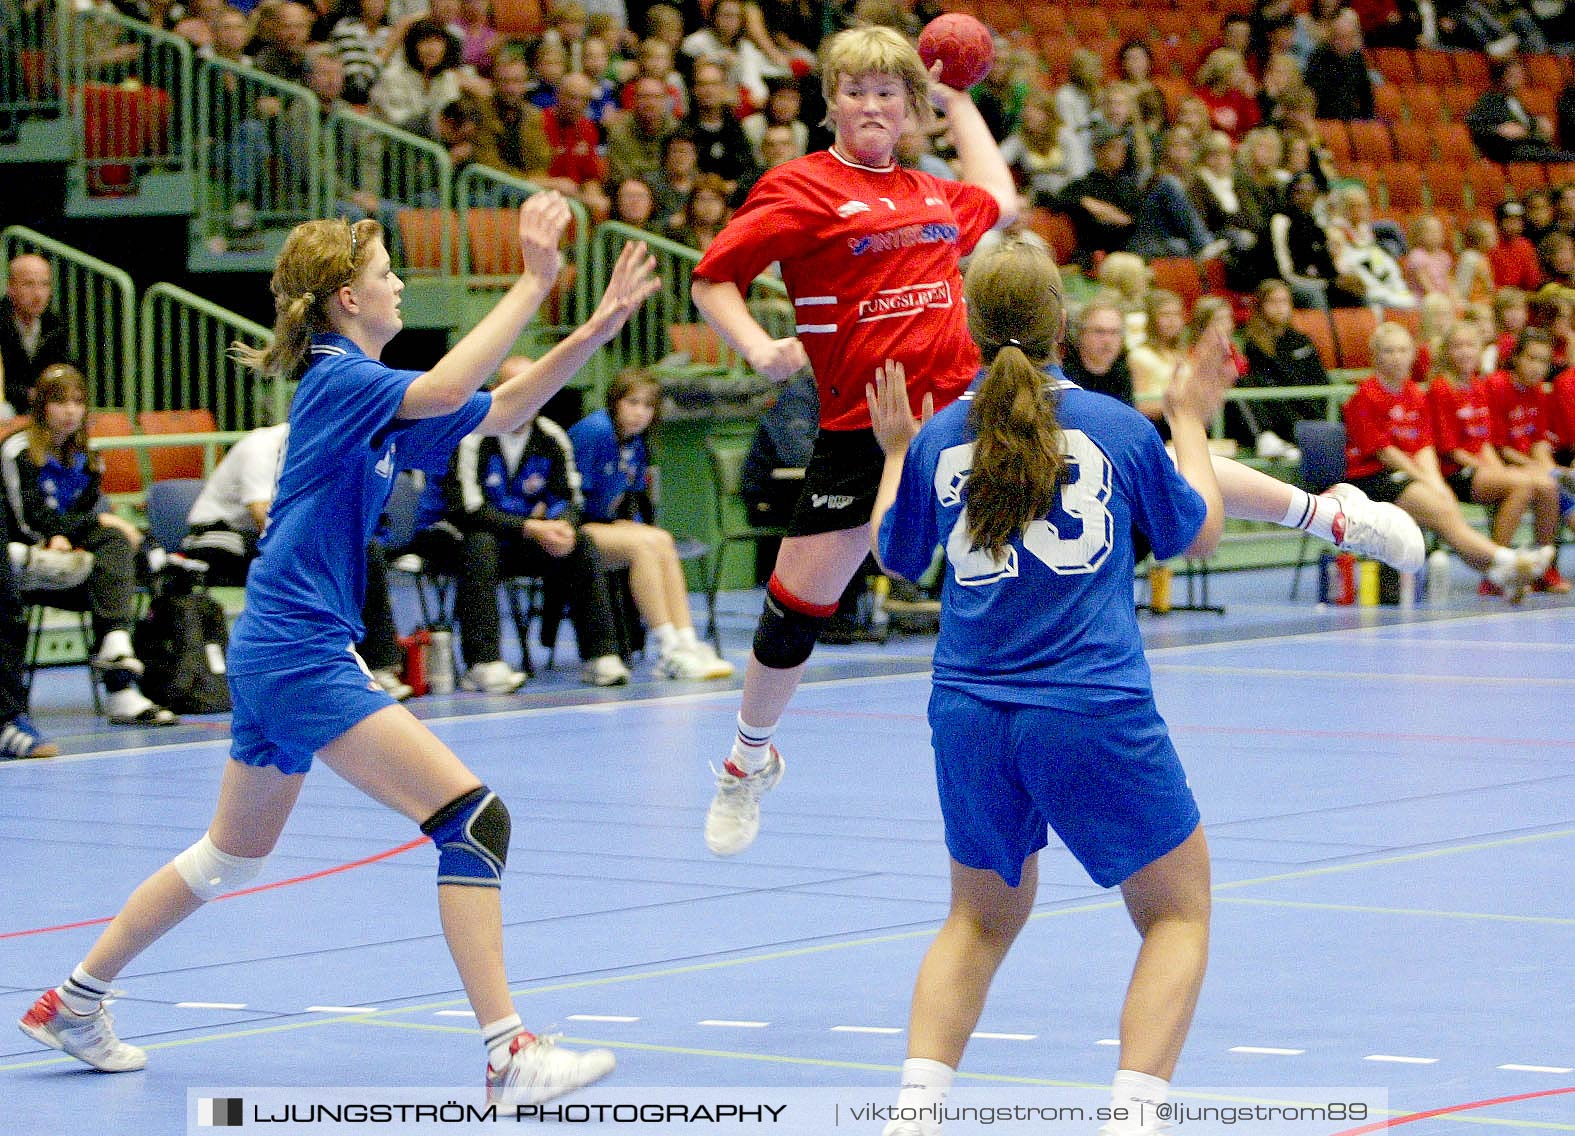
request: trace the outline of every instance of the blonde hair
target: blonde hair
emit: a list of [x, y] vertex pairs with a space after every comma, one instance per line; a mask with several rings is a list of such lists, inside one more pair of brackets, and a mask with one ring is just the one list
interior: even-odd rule
[[[49, 405], [73, 394], [88, 402], [88, 384], [83, 373], [70, 363], [57, 363], [44, 368], [37, 379], [30, 396], [29, 408], [32, 420], [28, 427], [28, 454], [35, 466], [41, 467], [55, 447], [46, 419], [46, 412]], [[102, 470], [102, 458], [89, 449], [88, 415], [84, 415], [82, 424], [60, 444], [61, 458], [64, 464], [70, 465], [80, 452], [88, 455], [88, 468], [97, 471]]]
[[1144, 303], [1149, 283], [1149, 268], [1142, 258], [1134, 254], [1125, 252], [1112, 252], [1105, 257], [1098, 271], [1097, 278], [1100, 285], [1116, 293], [1128, 310], [1135, 311]]
[[835, 103], [837, 88], [842, 77], [853, 79], [874, 72], [900, 80], [905, 88], [909, 109], [922, 127], [933, 120], [933, 111], [929, 99], [929, 76], [914, 46], [900, 33], [889, 27], [871, 26], [848, 29], [830, 37], [822, 47], [820, 60], [823, 92], [829, 114], [823, 125], [831, 125], [829, 110]]
[[1223, 47], [1214, 50], [1206, 58], [1196, 73], [1194, 80], [1197, 86], [1212, 90], [1218, 84], [1222, 83], [1245, 67], [1244, 57], [1238, 52], [1232, 49]]
[[1419, 306], [1419, 322], [1418, 339], [1432, 349], [1446, 337], [1456, 322], [1457, 312], [1454, 298], [1446, 293], [1436, 291], [1425, 294]]
[[1474, 321], [1462, 318], [1446, 330], [1440, 341], [1440, 349], [1432, 360], [1433, 379], [1442, 378], [1453, 387], [1458, 379], [1461, 385], [1469, 383], [1476, 367], [1464, 374], [1458, 373], [1455, 369], [1450, 346], [1457, 335], [1470, 334], [1477, 349], [1474, 360], [1479, 362], [1482, 343], [1482, 337]]
[[975, 257], [964, 278], [968, 331], [980, 348], [987, 372], [970, 406], [969, 421], [977, 435], [972, 466], [965, 492], [970, 544], [1000, 558], [1010, 540], [1033, 522], [1049, 515], [1067, 467], [1064, 440], [1056, 411], [1059, 394], [1048, 382], [1043, 366], [1056, 360], [1064, 322], [1059, 271], [1052, 257], [1038, 244], [1009, 235], [992, 251]]
[[1377, 325], [1371, 335], [1369, 345], [1370, 349], [1375, 355], [1383, 344], [1388, 340], [1403, 341], [1414, 350], [1415, 346], [1415, 341], [1410, 332], [1404, 325], [1393, 321], [1386, 321]]
[[296, 226], [287, 238], [270, 282], [276, 310], [273, 344], [262, 349], [240, 342], [232, 343], [229, 353], [242, 364], [265, 375], [292, 377], [301, 369], [312, 335], [334, 330], [329, 317], [329, 303], [340, 288], [352, 284], [368, 264], [374, 242], [382, 241], [383, 228], [373, 219], [351, 223], [338, 219], [306, 222]]

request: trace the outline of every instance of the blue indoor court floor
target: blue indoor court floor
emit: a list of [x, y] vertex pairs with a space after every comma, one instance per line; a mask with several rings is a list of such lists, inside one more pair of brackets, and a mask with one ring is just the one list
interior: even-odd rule
[[[1351, 1136], [1391, 1126], [1403, 1136], [1575, 1131], [1575, 603], [1537, 596], [1518, 608], [1471, 597], [1445, 612], [1315, 611], [1252, 599], [1284, 590], [1279, 576], [1249, 593], [1250, 577], [1216, 582], [1229, 612], [1144, 619], [1158, 697], [1202, 808], [1214, 858], [1215, 902], [1211, 967], [1174, 1087], [1180, 1103], [1324, 1102], [1326, 1086], [1388, 1094], [1382, 1112], [1285, 1127], [1185, 1116], [1175, 1132]], [[582, 691], [560, 672], [513, 698], [459, 695], [410, 704], [508, 802], [515, 828], [503, 901], [509, 974], [526, 1025], [615, 1050], [620, 1062], [607, 1087], [868, 1088], [875, 1103], [894, 1101], [913, 974], [946, 909], [947, 872], [924, 719], [929, 639], [897, 639], [882, 647], [822, 648], [778, 735], [789, 765], [754, 848], [731, 861], [712, 858], [700, 837], [714, 762], [725, 752], [737, 706], [736, 685], [640, 681], [616, 693]], [[145, 1072], [102, 1076], [9, 1030], [0, 1033], [0, 1131], [141, 1135], [193, 1132], [189, 1087], [478, 1086], [484, 1055], [439, 931], [432, 886], [434, 854], [406, 822], [317, 769], [256, 889], [212, 904], [132, 964], [113, 1009], [123, 1036], [150, 1050]], [[43, 679], [41, 721], [69, 750], [60, 760], [0, 764], [0, 1015], [14, 1019], [71, 969], [132, 887], [205, 829], [228, 743], [223, 718], [158, 732], [114, 731], [60, 706], [87, 697], [79, 669]], [[1000, 974], [959, 1080], [966, 1090], [1103, 1103], [1114, 1066], [1117, 1010], [1138, 942], [1115, 893], [1095, 888], [1052, 836], [1035, 914]], [[947, 1133], [1096, 1133], [1095, 1121], [1073, 1126], [948, 1124]], [[729, 656], [740, 663], [755, 600], [736, 596], [725, 633]], [[837, 1132], [880, 1132], [841, 1113]], [[767, 1132], [772, 1126], [736, 1122], [706, 1131]]]

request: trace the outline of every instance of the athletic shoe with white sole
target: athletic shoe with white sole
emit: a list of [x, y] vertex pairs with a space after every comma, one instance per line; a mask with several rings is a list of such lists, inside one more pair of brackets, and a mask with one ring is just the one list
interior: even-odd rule
[[716, 654], [708, 643], [676, 648], [657, 662], [653, 669], [657, 676], [674, 679], [713, 680], [731, 677], [735, 673], [733, 665]]
[[1371, 501], [1359, 488], [1348, 483], [1339, 483], [1323, 494], [1338, 502], [1341, 512], [1334, 524], [1334, 543], [1339, 547], [1366, 557], [1379, 560], [1400, 572], [1415, 573], [1421, 569], [1426, 557], [1425, 541], [1415, 521], [1399, 507], [1389, 503]]
[[777, 786], [785, 771], [785, 763], [776, 746], [770, 744], [768, 760], [762, 769], [746, 774], [730, 755], [721, 770], [716, 771], [716, 791], [708, 810], [705, 825], [705, 841], [711, 852], [719, 856], [732, 856], [748, 848], [758, 835], [760, 819], [759, 801], [762, 795]]
[[1556, 550], [1551, 545], [1532, 550], [1516, 549], [1514, 564], [1502, 567], [1490, 565], [1485, 574], [1485, 579], [1501, 590], [1511, 603], [1520, 603], [1528, 587], [1546, 574], [1552, 565]]
[[591, 659], [583, 664], [581, 674], [582, 683], [598, 687], [608, 687], [626, 684], [630, 681], [631, 676], [627, 667], [619, 656], [610, 654]]
[[43, 759], [58, 756], [60, 752], [59, 746], [47, 740], [33, 723], [27, 714], [22, 712], [0, 726], [0, 760], [25, 759]]
[[507, 1064], [500, 1070], [493, 1069], [489, 1061], [486, 1076], [486, 1090], [489, 1103], [505, 1107], [545, 1102], [600, 1080], [615, 1068], [616, 1061], [612, 1052], [604, 1049], [576, 1051], [559, 1048], [552, 1037], [540, 1037], [524, 1033], [512, 1040]]
[[140, 1070], [146, 1066], [147, 1056], [145, 1050], [119, 1040], [114, 1031], [111, 1016], [103, 1006], [93, 1013], [85, 1016], [74, 1014], [64, 1006], [56, 990], [52, 989], [41, 995], [19, 1023], [21, 1031], [48, 1047], [62, 1051], [101, 1071], [113, 1073]]
[[526, 675], [514, 669], [502, 659], [470, 665], [461, 680], [462, 689], [493, 694], [507, 694], [518, 690], [528, 680]]
[[372, 677], [384, 691], [397, 701], [403, 701], [411, 697], [413, 693], [413, 688], [407, 684], [391, 669], [377, 669], [372, 671]]
[[83, 550], [60, 551], [13, 542], [8, 545], [8, 551], [16, 576], [17, 586], [21, 591], [43, 590], [47, 591], [68, 590], [79, 586], [85, 582], [90, 574], [94, 563], [93, 554]]

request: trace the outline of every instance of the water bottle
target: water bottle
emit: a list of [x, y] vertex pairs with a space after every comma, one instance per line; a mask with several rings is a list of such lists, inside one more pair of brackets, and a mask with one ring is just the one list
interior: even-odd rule
[[883, 574], [871, 577], [870, 586], [870, 631], [883, 642], [889, 634], [889, 614], [886, 604], [890, 587], [890, 579]]
[[1427, 562], [1427, 596], [1430, 604], [1438, 605], [1449, 602], [1451, 590], [1451, 563], [1449, 554], [1441, 548], [1429, 555]]
[[1154, 614], [1164, 614], [1172, 611], [1172, 590], [1173, 576], [1172, 571], [1167, 565], [1156, 563], [1148, 570], [1149, 598], [1149, 611]]
[[446, 627], [431, 628], [428, 663], [426, 676], [429, 690], [434, 694], [448, 694], [454, 692], [456, 680], [454, 662], [452, 631]]

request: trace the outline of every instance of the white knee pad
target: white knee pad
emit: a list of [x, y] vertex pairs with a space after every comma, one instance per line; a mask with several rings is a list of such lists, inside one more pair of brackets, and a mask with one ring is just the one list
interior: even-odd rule
[[206, 833], [200, 840], [176, 856], [172, 864], [188, 888], [203, 902], [208, 902], [253, 880], [260, 872], [267, 857], [248, 858], [230, 855], [218, 849]]

